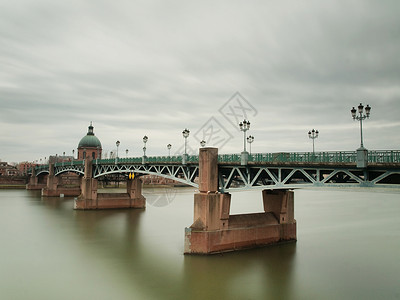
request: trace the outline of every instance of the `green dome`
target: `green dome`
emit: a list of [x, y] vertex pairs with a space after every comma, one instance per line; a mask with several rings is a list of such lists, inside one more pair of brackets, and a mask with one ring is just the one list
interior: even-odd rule
[[92, 148], [98, 148], [96, 147], [102, 148], [102, 146], [100, 140], [94, 135], [93, 128], [94, 128], [91, 123], [90, 126], [87, 128], [89, 129], [87, 135], [83, 137], [80, 141], [78, 145], [78, 148], [85, 148], [83, 147]]

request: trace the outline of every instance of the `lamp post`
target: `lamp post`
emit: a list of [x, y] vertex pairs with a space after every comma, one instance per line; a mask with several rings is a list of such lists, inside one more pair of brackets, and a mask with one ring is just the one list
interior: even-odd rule
[[201, 147], [205, 147], [206, 143], [205, 139], [204, 141], [203, 139], [200, 143]]
[[187, 138], [189, 137], [190, 131], [186, 128], [185, 128], [182, 133], [185, 140], [184, 145], [184, 155], [182, 159], [182, 163], [185, 164], [186, 164], [187, 156]]
[[313, 144], [313, 157], [315, 153], [315, 148], [314, 141], [317, 137], [318, 139], [319, 132], [318, 130], [312, 129], [312, 130], [308, 132], [308, 136], [311, 140], [312, 138]]
[[170, 152], [172, 145], [170, 144], [167, 145], [168, 152], [168, 156], [170, 156]]
[[73, 148], [72, 153], [73, 159], [75, 159], [74, 156], [75, 150]]
[[251, 154], [251, 145], [253, 141], [254, 143], [254, 136], [251, 135], [247, 137], [247, 141], [249, 144], [250, 156]]
[[127, 149], [125, 150], [126, 154], [126, 158], [127, 158], [129, 150]]
[[360, 123], [360, 141], [361, 139], [360, 147], [357, 151], [357, 167], [360, 168], [365, 168], [367, 165], [367, 149], [364, 148], [363, 142], [363, 138], [362, 121], [369, 117], [370, 115], [371, 108], [368, 104], [365, 108], [365, 115], [364, 112], [364, 107], [361, 102], [358, 107], [358, 111], [359, 115], [357, 115], [357, 111], [354, 106], [351, 110], [351, 112], [353, 120], [358, 120]]
[[239, 125], [240, 130], [243, 131], [244, 137], [244, 148], [243, 152], [241, 154], [241, 165], [247, 165], [248, 161], [248, 153], [246, 150], [246, 133], [250, 128], [250, 122], [246, 120], [243, 120], [243, 122], [240, 122]]
[[143, 138], [144, 148], [143, 146], [143, 151], [144, 153], [142, 159], [142, 164], [145, 164], [146, 160], [146, 144], [148, 140], [148, 136], [147, 138], [146, 134]]
[[360, 122], [360, 129], [361, 143], [360, 148], [363, 148], [363, 140], [362, 121], [365, 120], [367, 118], [369, 118], [370, 114], [371, 107], [368, 104], [365, 108], [365, 115], [364, 112], [364, 107], [361, 102], [359, 106], [358, 105], [358, 110], [359, 116], [356, 115], [357, 110], [356, 110], [354, 106], [351, 110], [351, 112], [353, 120], [359, 120]]
[[118, 140], [116, 141], [117, 151], [116, 158], [118, 158], [118, 150], [120, 143], [120, 141]]

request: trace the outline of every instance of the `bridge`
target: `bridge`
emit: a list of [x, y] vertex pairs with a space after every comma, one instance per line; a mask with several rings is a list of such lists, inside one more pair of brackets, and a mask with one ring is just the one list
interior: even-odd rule
[[[185, 253], [197, 253], [206, 254], [259, 246], [286, 241], [296, 240], [296, 222], [294, 218], [294, 194], [293, 189], [311, 187], [327, 187], [400, 188], [400, 150], [369, 151], [360, 165], [358, 152], [353, 151], [285, 153], [264, 153], [248, 155], [244, 163], [242, 156], [237, 154], [218, 154], [218, 148], [200, 148], [199, 155], [189, 156], [171, 156], [101, 159], [87, 158], [81, 161], [73, 161], [36, 166], [32, 171], [30, 187], [37, 185], [40, 177], [47, 175], [47, 182], [41, 193], [46, 196], [58, 196], [62, 193], [79, 196], [74, 203], [74, 209], [145, 208], [145, 200], [142, 194], [141, 176], [150, 174], [175, 180], [198, 189], [194, 196], [194, 223], [185, 230]], [[234, 215], [230, 215], [231, 191], [257, 189], [262, 190], [264, 213]], [[97, 193], [99, 179], [114, 175], [122, 176], [127, 183], [127, 193], [111, 194]], [[80, 188], [70, 189], [61, 187], [57, 179], [61, 174], [76, 173], [80, 178]]]
[[[265, 189], [288, 189], [310, 187], [375, 187], [398, 188], [400, 183], [400, 150], [384, 150], [382, 151], [368, 151], [368, 168], [357, 168], [357, 151], [317, 152], [271, 153], [258, 153], [250, 155], [247, 165], [241, 165], [241, 156], [237, 154], [226, 154], [218, 155], [218, 166], [219, 192], [227, 192], [231, 190], [260, 188]], [[169, 156], [141, 157], [106, 159], [99, 159], [93, 160], [93, 179], [113, 174], [121, 174], [128, 178], [130, 173], [136, 176], [147, 175], [155, 175], [174, 180], [198, 188], [197, 178], [199, 174], [199, 155], [188, 156], [184, 165], [182, 156]], [[85, 172], [84, 160], [54, 163], [54, 176], [70, 172], [83, 176]], [[45, 174], [49, 174], [49, 165], [40, 165], [35, 168], [36, 177]]]

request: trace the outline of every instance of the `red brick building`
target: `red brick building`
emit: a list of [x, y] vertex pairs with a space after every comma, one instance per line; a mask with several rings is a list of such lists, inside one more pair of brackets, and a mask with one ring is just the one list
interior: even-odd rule
[[10, 165], [6, 162], [0, 162], [0, 176], [20, 176], [21, 174], [21, 172], [14, 166]]
[[36, 166], [36, 164], [29, 162], [22, 162], [18, 164], [18, 167], [17, 167], [20, 173], [20, 174], [25, 175], [29, 174], [28, 173], [28, 170], [31, 168]]

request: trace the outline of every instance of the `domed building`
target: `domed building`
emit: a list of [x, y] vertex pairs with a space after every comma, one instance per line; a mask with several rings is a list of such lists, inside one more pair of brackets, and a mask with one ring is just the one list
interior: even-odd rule
[[78, 145], [78, 155], [77, 159], [82, 160], [86, 157], [91, 157], [94, 159], [98, 158], [100, 159], [101, 158], [102, 150], [102, 146], [100, 141], [95, 135], [93, 129], [92, 122], [91, 122], [88, 128], [88, 130], [87, 135], [83, 137], [80, 141]]

